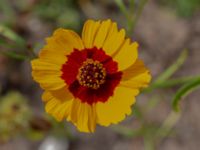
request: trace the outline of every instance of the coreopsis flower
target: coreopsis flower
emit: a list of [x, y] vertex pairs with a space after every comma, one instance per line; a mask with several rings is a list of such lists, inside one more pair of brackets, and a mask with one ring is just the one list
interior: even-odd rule
[[59, 121], [66, 119], [74, 124], [80, 131], [87, 132], [94, 132], [97, 124], [104, 126], [108, 126], [111, 124], [115, 124], [123, 120], [126, 116], [131, 114], [131, 107], [135, 102], [135, 96], [139, 94], [139, 89], [147, 86], [150, 81], [151, 77], [148, 71], [141, 60], [138, 57], [138, 42], [131, 42], [131, 39], [125, 37], [125, 29], [118, 30], [117, 24], [111, 20], [99, 21], [88, 20], [84, 25], [81, 37], [72, 30], [64, 29], [57, 29], [52, 36], [46, 39], [47, 44], [42, 49], [39, 54], [39, 58], [32, 61], [32, 75], [35, 81], [39, 83], [41, 87], [45, 90], [42, 98], [45, 104], [45, 110]]

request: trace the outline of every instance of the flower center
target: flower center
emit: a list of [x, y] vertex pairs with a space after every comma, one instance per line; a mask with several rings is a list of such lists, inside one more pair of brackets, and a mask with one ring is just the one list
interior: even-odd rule
[[106, 71], [102, 64], [99, 61], [95, 60], [95, 61], [91, 59], [87, 59], [87, 60], [83, 62], [83, 64], [79, 69], [79, 71], [77, 77], [78, 80], [81, 85], [86, 87], [94, 89], [98, 89], [102, 83], [103, 84], [105, 81], [106, 75]]

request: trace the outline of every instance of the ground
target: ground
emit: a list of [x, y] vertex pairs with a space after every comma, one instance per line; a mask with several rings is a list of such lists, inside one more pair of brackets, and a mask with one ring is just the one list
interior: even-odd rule
[[[144, 61], [150, 69], [154, 79], [176, 60], [183, 49], [188, 48], [188, 58], [184, 64], [174, 76], [177, 77], [192, 75], [198, 75], [200, 71], [199, 63], [200, 65], [200, 13], [198, 13], [189, 19], [178, 17], [170, 10], [159, 5], [153, 1], [150, 1], [145, 8], [133, 34], [132, 38], [140, 43], [139, 54]], [[200, 90], [198, 89], [184, 99], [181, 103], [182, 114], [180, 119], [174, 129], [176, 133], [165, 139], [158, 145], [156, 149], [161, 150], [197, 150], [200, 145], [199, 138], [200, 140], [200, 108], [199, 110], [200, 102], [197, 96], [200, 96]], [[92, 134], [87, 134], [79, 133], [69, 124], [73, 133], [76, 137], [76, 139], [70, 143], [70, 150], [143, 150], [144, 146], [142, 138], [125, 138], [110, 128], [98, 127], [96, 132]], [[34, 108], [35, 112], [40, 113], [44, 112], [40, 97], [41, 91], [37, 85], [32, 80], [30, 72], [30, 65], [28, 61], [21, 63], [17, 63], [18, 67], [2, 56], [0, 56], [0, 80], [6, 89], [19, 89], [29, 97], [32, 102], [30, 102]], [[51, 33], [52, 27], [47, 25], [39, 20], [39, 19], [32, 16], [24, 16], [18, 26], [25, 26], [31, 35], [27, 40], [34, 42], [40, 42]], [[153, 111], [149, 112], [147, 118], [152, 122], [160, 122], [165, 119], [170, 110], [170, 101], [177, 87], [170, 89], [162, 90], [157, 93], [162, 99]], [[0, 150], [27, 150], [35, 150], [39, 146], [40, 142], [31, 142], [23, 138], [19, 138], [13, 140], [6, 144], [0, 145]], [[137, 125], [137, 119], [134, 117], [129, 117], [123, 122], [120, 124], [135, 128]], [[144, 94], [137, 98], [137, 103], [141, 106], [148, 102], [149, 96]], [[8, 66], [12, 67], [12, 72], [6, 67]], [[25, 24], [23, 24], [23, 20], [25, 20]]]

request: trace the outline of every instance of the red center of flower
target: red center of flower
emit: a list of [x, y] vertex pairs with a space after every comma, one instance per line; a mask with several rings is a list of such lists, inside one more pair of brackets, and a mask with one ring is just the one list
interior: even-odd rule
[[79, 72], [77, 76], [77, 80], [79, 81], [80, 85], [90, 88], [94, 89], [98, 89], [102, 83], [103, 84], [105, 82], [106, 72], [105, 68], [102, 66], [104, 65], [99, 62], [100, 61], [95, 60], [95, 61], [91, 59], [86, 59], [88, 60], [84, 61], [82, 67], [79, 68]]
[[94, 103], [101, 102], [106, 102], [109, 98], [109, 97], [113, 95], [115, 89], [119, 83], [121, 79], [122, 75], [122, 72], [118, 71], [118, 63], [113, 60], [111, 56], [107, 55], [106, 54], [102, 49], [97, 49], [95, 46], [94, 48], [81, 50], [77, 50], [75, 49], [71, 54], [67, 56], [68, 58], [67, 62], [62, 66], [62, 78], [66, 83], [69, 87], [69, 91], [73, 94], [75, 98], [77, 98], [81, 100], [81, 102], [85, 103], [85, 102], [91, 105]]

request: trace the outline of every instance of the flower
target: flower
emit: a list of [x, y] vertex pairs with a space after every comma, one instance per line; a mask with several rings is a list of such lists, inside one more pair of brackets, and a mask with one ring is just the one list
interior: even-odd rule
[[131, 42], [130, 38], [125, 38], [125, 29], [118, 30], [117, 24], [111, 20], [99, 21], [88, 20], [84, 25], [81, 38], [76, 33], [71, 30], [63, 29], [57, 29], [51, 37], [47, 38], [47, 43], [42, 49], [39, 54], [39, 58], [32, 61], [32, 75], [35, 81], [39, 83], [41, 87], [45, 90], [42, 98], [45, 104], [45, 110], [59, 121], [66, 119], [74, 124], [81, 132], [94, 132], [97, 124], [104, 126], [108, 126], [112, 123], [115, 124], [123, 120], [127, 115], [131, 114], [131, 107], [135, 102], [135, 96], [139, 94], [139, 89], [147, 86], [150, 81], [151, 77], [148, 71], [141, 60], [138, 57], [138, 46], [137, 42]]

